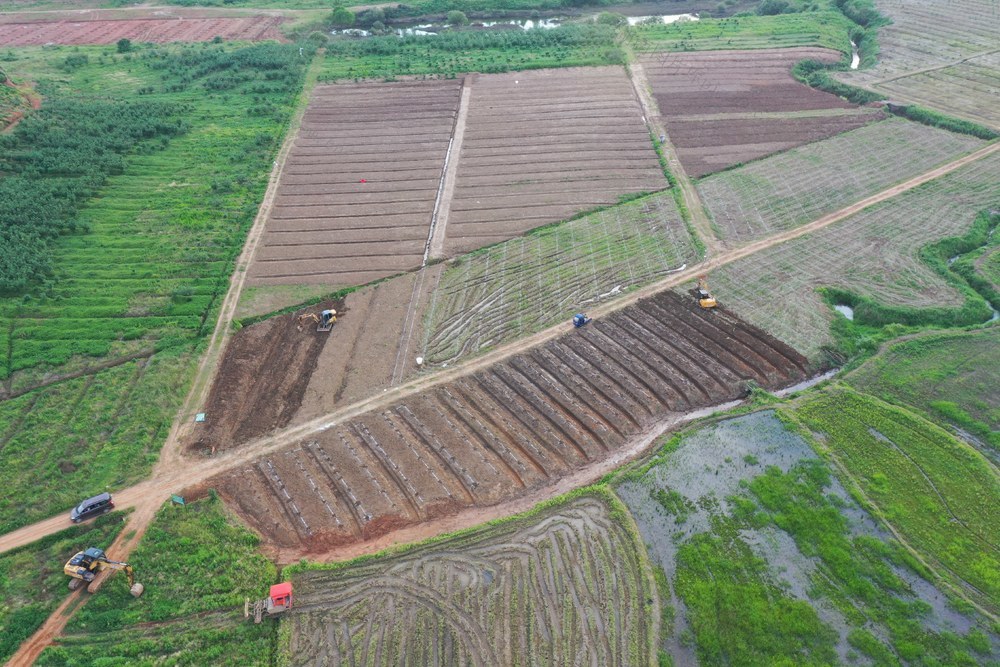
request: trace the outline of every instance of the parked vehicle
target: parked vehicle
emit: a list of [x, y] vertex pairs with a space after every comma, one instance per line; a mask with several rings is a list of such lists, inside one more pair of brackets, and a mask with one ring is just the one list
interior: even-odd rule
[[70, 518], [73, 523], [79, 523], [96, 515], [106, 513], [114, 508], [111, 494], [106, 492], [90, 498], [81, 503], [71, 511]]

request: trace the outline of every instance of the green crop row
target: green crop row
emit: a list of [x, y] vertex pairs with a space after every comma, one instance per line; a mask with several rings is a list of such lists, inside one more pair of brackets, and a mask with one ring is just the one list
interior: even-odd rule
[[[74, 198], [73, 229], [49, 242], [53, 271], [42, 280], [31, 283], [25, 296], [0, 298], [0, 377], [57, 366], [87, 357], [112, 356], [160, 348], [196, 338], [207, 330], [242, 240], [255, 215], [277, 145], [302, 82], [312, 49], [295, 45], [261, 44], [253, 46], [203, 45], [145, 48], [123, 57], [95, 48], [74, 49], [90, 56], [68, 73], [58, 66], [67, 49], [20, 50], [7, 68], [39, 83], [55, 111], [73, 103], [112, 124], [117, 117], [74, 102], [98, 91], [131, 114], [137, 131], [158, 120], [150, 110], [183, 109], [184, 134], [175, 137], [162, 149], [116, 157], [111, 165], [121, 173], [109, 176], [95, 197], [81, 192]], [[22, 136], [25, 149], [45, 141], [59, 147], [68, 142], [68, 132], [28, 133], [35, 126], [26, 120], [13, 136]], [[110, 133], [115, 146], [128, 146]]]
[[745, 49], [811, 46], [827, 47], [847, 54], [851, 54], [850, 37], [851, 21], [837, 11], [785, 14], [770, 16], [742, 15], [721, 19], [703, 19], [696, 21], [680, 21], [669, 24], [640, 24], [629, 29], [628, 41], [637, 52], [685, 51], [724, 49]]
[[111, 174], [121, 174], [125, 168], [125, 156], [140, 147], [166, 146], [169, 138], [184, 133], [186, 125], [179, 116], [186, 111], [182, 106], [167, 103], [115, 101], [105, 102], [67, 97], [48, 101], [43, 108], [27, 115], [11, 134], [0, 135], [0, 216], [0, 294], [19, 293], [51, 273], [53, 264], [52, 241], [60, 235], [76, 232], [79, 228], [78, 207], [101, 188]]
[[822, 448], [831, 453], [871, 502], [913, 548], [941, 567], [945, 575], [968, 584], [972, 594], [994, 608], [1000, 598], [1000, 531], [991, 513], [1000, 501], [1000, 481], [980, 454], [941, 429], [905, 410], [843, 387], [815, 395], [795, 408], [794, 413], [807, 427], [822, 434]]

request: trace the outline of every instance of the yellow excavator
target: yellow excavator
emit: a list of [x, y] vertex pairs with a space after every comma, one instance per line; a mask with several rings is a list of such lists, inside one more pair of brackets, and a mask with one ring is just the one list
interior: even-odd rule
[[84, 551], [78, 552], [64, 565], [64, 573], [70, 577], [69, 588], [74, 591], [86, 584], [88, 592], [93, 593], [97, 592], [105, 580], [115, 571], [124, 571], [127, 577], [131, 595], [137, 598], [143, 594], [144, 586], [136, 581], [133, 567], [128, 563], [110, 560], [102, 549], [91, 547]]
[[718, 305], [716, 300], [710, 293], [708, 289], [707, 276], [700, 276], [698, 281], [697, 294], [698, 300], [700, 307], [707, 309], [715, 308]]
[[307, 313], [300, 315], [297, 319], [297, 328], [300, 332], [305, 330], [306, 326], [315, 323], [317, 332], [329, 332], [333, 327], [337, 320], [337, 311], [333, 309], [322, 310], [320, 316], [313, 313]]

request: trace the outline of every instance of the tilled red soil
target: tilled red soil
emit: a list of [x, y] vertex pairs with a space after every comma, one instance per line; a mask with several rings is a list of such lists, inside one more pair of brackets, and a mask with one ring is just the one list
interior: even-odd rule
[[589, 464], [612, 457], [616, 450], [663, 417], [736, 398], [744, 394], [748, 380], [770, 389], [793, 384], [806, 376], [806, 360], [791, 348], [719, 307], [713, 312], [700, 309], [692, 298], [668, 291], [499, 364], [335, 426], [310, 439], [213, 479], [210, 483], [271, 545], [317, 551], [377, 537], [397, 528], [433, 519], [472, 506], [485, 506], [517, 498]]
[[[680, 53], [644, 57], [642, 61], [668, 133], [688, 174], [697, 177], [806, 143], [826, 138], [882, 118], [880, 113], [860, 109], [856, 114], [821, 115], [824, 110], [835, 109], [851, 110], [855, 107], [839, 97], [813, 89], [790, 76], [793, 64], [806, 59], [835, 62], [843, 56], [837, 51], [813, 47], [798, 48]], [[796, 117], [753, 118], [746, 114], [797, 112]], [[808, 111], [818, 112], [810, 117]]]
[[317, 86], [282, 176], [279, 192], [263, 238], [263, 245], [250, 268], [249, 284], [327, 284], [333, 287], [356, 285], [420, 267], [458, 106], [462, 80], [323, 86]]
[[0, 46], [29, 46], [51, 44], [77, 45], [92, 44], [112, 44], [122, 39], [128, 39], [134, 42], [164, 43], [169, 42], [201, 42], [211, 40], [217, 36], [227, 40], [257, 41], [264, 40], [285, 40], [279, 28], [283, 19], [279, 17], [258, 16], [241, 18], [157, 18], [114, 20], [73, 20], [39, 21], [15, 23], [0, 23]]
[[459, 157], [456, 187], [450, 203], [444, 248], [445, 255], [457, 254], [518, 235], [534, 227], [564, 219], [582, 211], [616, 202], [620, 196], [637, 192], [659, 190], [668, 187], [643, 120], [641, 108], [622, 68], [606, 67], [538, 71], [478, 76], [472, 86], [466, 128]]
[[699, 177], [741, 163], [854, 129], [885, 117], [881, 111], [826, 117], [787, 118], [779, 121], [752, 119], [673, 121], [669, 126], [670, 136], [687, 173], [693, 177]]
[[244, 328], [232, 335], [203, 411], [207, 420], [196, 425], [185, 445], [188, 449], [206, 453], [220, 451], [287, 425], [300, 406], [320, 355], [330, 334], [315, 331], [315, 323], [305, 324], [301, 332], [297, 328], [298, 315], [308, 312], [317, 313], [326, 308], [334, 308], [343, 313], [344, 303], [340, 301], [325, 303], [294, 313], [268, 319]]

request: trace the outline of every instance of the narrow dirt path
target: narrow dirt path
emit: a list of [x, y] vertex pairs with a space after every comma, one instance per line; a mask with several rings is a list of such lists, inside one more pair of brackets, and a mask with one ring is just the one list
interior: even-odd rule
[[[217, 323], [200, 362], [192, 387], [161, 450], [161, 454], [149, 480], [115, 494], [116, 506], [121, 509], [134, 508], [121, 533], [106, 551], [116, 560], [127, 560], [153, 520], [158, 509], [171, 494], [184, 486], [185, 471], [193, 467], [192, 462], [181, 457], [181, 437], [196, 407], [204, 402], [231, 333], [231, 324], [246, 278], [246, 272], [262, 237], [265, 225], [277, 193], [278, 185], [288, 156], [297, 134], [325, 53], [321, 49], [315, 56], [307, 72], [286, 137], [272, 169], [267, 190], [230, 280], [230, 286], [223, 301]], [[75, 594], [68, 597], [33, 636], [25, 642], [8, 662], [9, 666], [30, 666], [59, 634], [75, 611], [87, 601], [86, 594]], [[0, 537], [0, 552], [37, 540], [44, 529], [54, 533], [67, 527], [66, 516], [58, 516]]]
[[715, 234], [708, 216], [695, 186], [686, 173], [670, 140], [655, 100], [652, 96], [649, 82], [642, 64], [630, 53], [628, 67], [632, 84], [643, 110], [648, 125], [656, 136], [660, 138], [661, 144], [669, 169], [681, 191], [693, 229], [706, 248], [709, 256], [717, 254], [722, 248], [722, 243]]
[[391, 385], [398, 385], [405, 375], [413, 335], [416, 329], [419, 316], [419, 304], [424, 288], [424, 283], [428, 273], [427, 268], [430, 260], [441, 257], [443, 250], [451, 204], [454, 194], [471, 94], [471, 87], [476, 75], [471, 74], [464, 77], [460, 97], [459, 107], [457, 112], [436, 198], [422, 263], [415, 280], [404, 321], [391, 378]]
[[[567, 325], [561, 324], [501, 347], [446, 371], [415, 379], [381, 394], [338, 410], [306, 423], [287, 429], [211, 459], [181, 459], [177, 432], [181, 423], [186, 421], [189, 407], [198, 403], [190, 400], [200, 385], [194, 387], [164, 448], [171, 447], [172, 456], [157, 464], [150, 479], [115, 494], [118, 508], [135, 508], [125, 529], [108, 551], [113, 557], [125, 560], [152, 521], [157, 510], [172, 492], [204, 482], [215, 475], [291, 444], [310, 434], [324, 431], [341, 422], [429, 388], [472, 373], [566, 333]], [[872, 205], [886, 200], [999, 151], [1000, 143], [994, 143], [968, 155], [802, 226], [717, 255], [695, 266], [638, 290], [619, 300], [600, 305], [591, 311], [594, 317], [602, 317], [661, 291], [695, 279], [699, 275], [779, 244], [808, 234], [840, 221]], [[478, 508], [450, 517], [397, 532], [387, 539], [411, 541], [467, 525], [475, 525], [491, 518], [527, 509], [533, 504], [600, 476], [594, 468], [586, 468], [518, 501], [485, 509]], [[75, 610], [67, 601], [12, 658], [10, 665], [30, 665], [59, 632]], [[19, 530], [25, 541], [5, 539], [1, 551], [25, 544], [66, 526], [58, 517]], [[633, 456], [644, 450], [655, 437], [649, 432], [605, 461], [606, 471], [623, 463], [626, 452]], [[365, 554], [388, 546], [376, 540], [331, 552], [322, 557], [329, 560], [350, 557], [359, 548]], [[240, 269], [253, 253], [245, 251], [234, 275], [230, 295], [234, 307], [243, 283]], [[232, 311], [223, 309], [213, 341], [228, 329]], [[198, 374], [206, 388], [213, 369], [207, 363], [207, 352]], [[293, 557], [294, 552], [277, 554], [281, 560]], [[277, 176], [283, 163], [280, 159], [276, 169]], [[314, 78], [315, 62], [310, 72]]]
[[868, 86], [876, 86], [912, 76], [940, 70], [959, 65], [978, 58], [994, 54], [1000, 52], [1000, 48], [980, 52], [958, 59], [941, 64], [913, 70], [870, 82]]
[[463, 146], [466, 123], [470, 105], [472, 87], [476, 74], [465, 76], [462, 87], [460, 104], [453, 132], [450, 156], [444, 175], [442, 191], [437, 207], [436, 218], [433, 225], [433, 233], [430, 241], [429, 258], [434, 259], [442, 257], [448, 219], [456, 185], [460, 154]]

